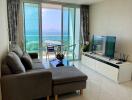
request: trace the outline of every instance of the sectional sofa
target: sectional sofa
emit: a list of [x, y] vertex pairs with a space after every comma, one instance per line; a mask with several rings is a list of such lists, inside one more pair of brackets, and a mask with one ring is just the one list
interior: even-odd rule
[[43, 66], [42, 61], [38, 59], [38, 55], [36, 53], [28, 54], [22, 51], [20, 47], [19, 46], [15, 46], [13, 50], [9, 52], [5, 58], [2, 63], [1, 71], [2, 75], [1, 80], [2, 96], [2, 100], [35, 100], [42, 97], [45, 97], [49, 100], [51, 95], [55, 97], [55, 100], [58, 100], [58, 95], [66, 93], [71, 92], [78, 90], [80, 90], [80, 94], [82, 94], [84, 89], [86, 88], [86, 84], [87, 76], [76, 68], [74, 67], [69, 66], [65, 67], [51, 68], [46, 69], [46, 68], [47, 67]]

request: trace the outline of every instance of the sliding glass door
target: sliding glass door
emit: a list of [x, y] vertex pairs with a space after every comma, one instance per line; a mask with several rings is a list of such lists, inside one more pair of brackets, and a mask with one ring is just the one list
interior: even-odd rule
[[62, 24], [61, 20], [62, 16], [61, 18], [61, 10], [62, 6], [61, 5], [44, 3], [42, 5], [42, 45], [44, 49], [46, 46], [47, 45], [54, 45], [52, 44], [57, 45], [61, 45], [62, 41], [62, 31], [61, 22]]
[[39, 46], [39, 4], [28, 3], [24, 3], [24, 25], [25, 31], [24, 29], [25, 34], [24, 32], [25, 38], [25, 47], [27, 52], [38, 52]]
[[75, 13], [75, 28], [74, 41], [75, 45], [76, 44], [74, 52], [74, 58], [75, 60], [80, 58], [80, 46], [81, 48], [80, 43], [80, 8], [76, 8]]
[[74, 41], [75, 27], [75, 18], [74, 20], [75, 16], [75, 9], [73, 8], [69, 8], [69, 48], [68, 55], [68, 59], [73, 60], [74, 58], [74, 47], [75, 49]]
[[70, 7], [65, 7], [67, 6], [63, 7], [63, 42], [65, 46], [66, 44], [68, 48], [67, 49], [67, 55], [66, 55], [68, 59], [73, 60], [79, 59], [80, 47], [79, 40], [80, 42], [80, 8]]
[[[79, 59], [79, 49], [80, 27], [80, 8], [74, 7], [65, 6], [57, 4], [45, 3], [38, 4], [28, 3], [24, 3], [24, 7], [25, 29], [25, 43], [26, 51], [29, 52], [37, 52], [41, 51], [41, 48], [43, 48], [44, 53], [46, 49], [46, 45], [49, 44], [61, 45], [63, 49], [61, 49], [66, 51], [65, 55], [67, 59], [71, 60], [75, 59]], [[45, 54], [41, 53], [42, 56]]]

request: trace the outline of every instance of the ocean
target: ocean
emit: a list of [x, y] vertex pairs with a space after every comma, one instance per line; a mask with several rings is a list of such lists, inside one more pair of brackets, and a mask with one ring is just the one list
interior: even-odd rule
[[[25, 35], [26, 43], [26, 50], [31, 52], [34, 51], [38, 51], [39, 47], [39, 35]], [[43, 48], [45, 45], [45, 41], [48, 40], [53, 41], [57, 41], [61, 42], [61, 36], [59, 35], [43, 35], [42, 38], [43, 43], [42, 41]], [[68, 39], [69, 40], [71, 40], [69, 41], [74, 40], [70, 38], [72, 37], [68, 37], [68, 35], [63, 35], [63, 39], [64, 45], [68, 45], [69, 43]]]

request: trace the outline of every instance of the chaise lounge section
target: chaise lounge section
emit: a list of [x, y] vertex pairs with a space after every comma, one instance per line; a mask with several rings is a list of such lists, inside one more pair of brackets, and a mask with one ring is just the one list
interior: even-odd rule
[[55, 100], [58, 100], [58, 95], [64, 94], [65, 93], [72, 92], [78, 90], [80, 90], [81, 95], [83, 93], [83, 89], [87, 88], [86, 87], [86, 84], [87, 76], [80, 71], [76, 68], [74, 67], [70, 67], [70, 66], [68, 67], [63, 67], [48, 69], [48, 72], [49, 70], [52, 74], [52, 93], [55, 97]]

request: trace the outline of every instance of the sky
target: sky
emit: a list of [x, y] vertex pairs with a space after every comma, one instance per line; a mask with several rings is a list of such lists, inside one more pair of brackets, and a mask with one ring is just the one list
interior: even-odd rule
[[43, 8], [42, 11], [42, 30], [45, 31], [56, 31], [61, 32], [61, 10], [59, 9], [49, 9]]

